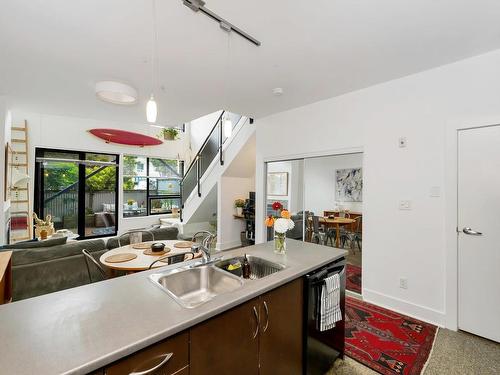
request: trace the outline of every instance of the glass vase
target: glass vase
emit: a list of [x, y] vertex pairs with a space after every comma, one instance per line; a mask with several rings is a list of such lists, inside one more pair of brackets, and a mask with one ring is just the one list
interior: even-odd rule
[[286, 234], [284, 233], [279, 233], [275, 232], [274, 239], [274, 252], [277, 254], [286, 254]]

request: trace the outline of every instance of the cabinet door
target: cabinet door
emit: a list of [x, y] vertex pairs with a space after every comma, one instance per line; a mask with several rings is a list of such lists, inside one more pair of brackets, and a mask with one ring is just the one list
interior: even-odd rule
[[191, 329], [190, 362], [190, 375], [205, 375], [209, 374], [218, 375], [258, 375], [258, 307], [259, 300], [255, 299], [248, 302], [198, 325]]
[[261, 296], [261, 303], [260, 307], [261, 315], [260, 346], [260, 375], [293, 375], [302, 373], [303, 322], [303, 280], [299, 279], [265, 294]]
[[114, 363], [105, 369], [106, 375], [126, 375], [137, 372], [142, 372], [152, 370], [146, 374], [157, 375], [166, 375], [177, 374], [179, 370], [189, 365], [189, 332], [183, 332], [173, 337], [151, 346]]

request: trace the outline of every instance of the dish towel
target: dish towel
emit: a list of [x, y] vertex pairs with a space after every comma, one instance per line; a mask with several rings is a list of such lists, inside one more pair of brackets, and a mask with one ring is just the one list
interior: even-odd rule
[[325, 331], [335, 327], [335, 323], [341, 320], [342, 316], [340, 306], [340, 278], [338, 273], [335, 274], [324, 279], [324, 283], [322, 286], [320, 302], [320, 308], [319, 331]]

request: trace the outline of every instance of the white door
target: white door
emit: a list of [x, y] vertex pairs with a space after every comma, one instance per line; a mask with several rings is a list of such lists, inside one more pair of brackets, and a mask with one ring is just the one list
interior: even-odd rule
[[466, 331], [500, 342], [500, 125], [459, 131], [458, 138], [458, 229], [459, 233], [458, 250], [459, 328]]

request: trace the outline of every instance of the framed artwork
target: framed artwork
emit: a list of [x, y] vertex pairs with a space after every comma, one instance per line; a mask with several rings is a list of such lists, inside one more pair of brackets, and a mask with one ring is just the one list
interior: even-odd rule
[[267, 195], [274, 196], [288, 196], [288, 172], [271, 172], [267, 174]]
[[362, 193], [363, 183], [362, 172], [362, 168], [352, 168], [350, 169], [342, 169], [336, 170], [335, 177], [335, 200], [341, 202], [362, 202]]
[[12, 166], [11, 168], [12, 160], [12, 150], [9, 143], [8, 142], [5, 146], [5, 150], [4, 169], [5, 173], [4, 180], [4, 201], [8, 201], [10, 199], [11, 193], [11, 180]]

